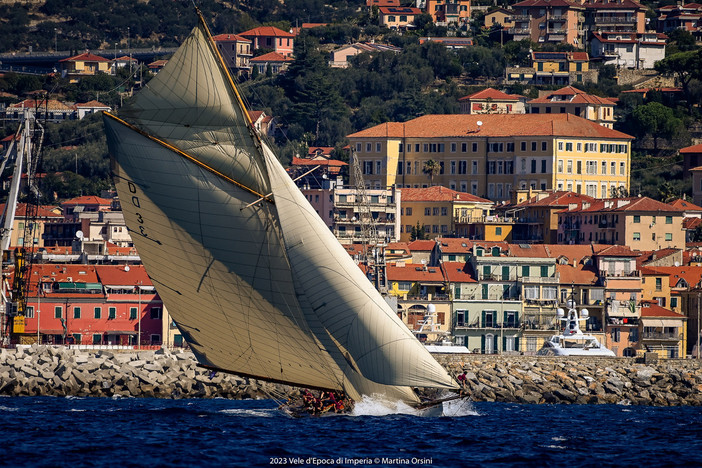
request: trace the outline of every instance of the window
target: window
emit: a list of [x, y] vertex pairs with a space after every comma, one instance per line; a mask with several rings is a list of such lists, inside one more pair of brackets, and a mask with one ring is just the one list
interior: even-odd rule
[[620, 328], [613, 328], [611, 332], [611, 337], [613, 342], [619, 342], [620, 340]]
[[406, 209], [405, 207], [405, 211], [406, 215], [407, 215], [411, 216], [412, 214], [412, 209], [411, 207], [407, 207]]
[[25, 317], [28, 318], [34, 318], [34, 307], [32, 306], [27, 306], [25, 310]]
[[665, 241], [670, 241], [674, 240], [672, 238], [672, 233], [665, 233]]
[[153, 319], [161, 319], [162, 317], [162, 309], [159, 307], [152, 307], [150, 310], [150, 318]]
[[633, 222], [636, 223], [640, 223], [640, 219], [641, 219], [640, 215], [634, 215], [633, 218]]
[[477, 153], [478, 151], [478, 143], [474, 143], [476, 142], [472, 143], [472, 151], [473, 153]]
[[427, 207], [426, 207], [424, 211], [424, 215], [427, 216], [431, 216], [431, 208]]
[[672, 216], [666, 216], [665, 219], [665, 224], [672, 224]]
[[527, 150], [527, 142], [523, 141], [520, 144], [520, 149], [523, 153], [524, 152]]
[[655, 285], [656, 291], [660, 291], [662, 288], [662, 278], [655, 278]]
[[55, 309], [55, 318], [60, 319], [62, 318], [63, 314], [63, 310], [62, 306], [56, 306]]
[[466, 160], [462, 160], [458, 162], [458, 174], [466, 174], [467, 172], [467, 162]]
[[478, 174], [478, 161], [474, 160], [473, 159], [471, 166], [472, 174], [474, 175]]
[[100, 334], [93, 334], [92, 336], [92, 340], [94, 345], [98, 345], [102, 344], [102, 335]]
[[376, 143], [376, 152], [381, 152], [381, 143]]
[[522, 276], [525, 277], [529, 277], [530, 271], [530, 267], [527, 265], [523, 265], [522, 268]]
[[563, 151], [564, 147], [564, 143], [562, 142], [558, 142], [558, 149], [559, 151]]
[[568, 174], [572, 174], [572, 160], [568, 160], [567, 163], [567, 172]]
[[541, 149], [543, 152], [547, 151], [547, 142], [543, 141], [541, 145]]
[[137, 311], [138, 311], [137, 307], [131, 307], [130, 310], [129, 320], [136, 320], [137, 318]]
[[536, 173], [536, 161], [537, 160], [533, 159], [531, 161], [531, 173]]
[[566, 151], [568, 151], [572, 152], [573, 148], [573, 143], [571, 142], [567, 142], [565, 146], [566, 146]]
[[366, 152], [371, 152], [372, 148], [372, 144], [370, 143], [366, 143]]
[[546, 159], [542, 159], [541, 162], [541, 173], [546, 173], [547, 161]]
[[501, 236], [502, 234], [502, 227], [496, 227], [495, 230], [495, 235], [497, 236]]
[[582, 174], [582, 161], [577, 161], [576, 164], [576, 174]]
[[76, 319], [80, 319], [81, 317], [81, 308], [79, 307], [74, 307], [73, 310], [73, 318]]
[[620, 162], [620, 175], [625, 175], [625, 162]]
[[108, 310], [108, 319], [115, 319], [116, 317], [116, 308], [114, 307], [110, 307]]
[[532, 142], [531, 145], [531, 150], [532, 152], [536, 152], [537, 150], [537, 142]]
[[441, 216], [447, 216], [447, 207], [441, 207]]
[[548, 266], [544, 265], [540, 267], [541, 278], [542, 277], [549, 277]]
[[640, 239], [640, 233], [638, 232], [634, 232], [633, 235], [633, 240], [635, 241], [639, 241]]

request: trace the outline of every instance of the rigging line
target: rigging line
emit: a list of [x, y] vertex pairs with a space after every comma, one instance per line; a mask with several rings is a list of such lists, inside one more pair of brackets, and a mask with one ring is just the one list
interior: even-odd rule
[[[313, 172], [320, 167], [322, 166], [319, 165], [292, 180], [294, 182], [300, 179]], [[264, 200], [264, 198], [259, 198], [259, 199], [249, 204], [242, 208], [241, 207], [242, 212], [243, 210], [252, 206]], [[272, 192], [268, 194], [267, 193], [266, 197], [272, 196], [274, 192]]]
[[103, 110], [103, 114], [126, 126], [132, 130], [174, 152], [227, 181], [259, 197], [274, 205], [274, 201], [268, 198], [264, 195], [231, 178], [211, 167], [172, 145], [143, 131], [114, 115]]

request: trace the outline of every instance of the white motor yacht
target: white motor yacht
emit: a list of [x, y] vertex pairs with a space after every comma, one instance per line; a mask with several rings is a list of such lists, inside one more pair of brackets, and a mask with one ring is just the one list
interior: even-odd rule
[[565, 328], [562, 334], [552, 336], [537, 353], [537, 355], [576, 356], [615, 356], [614, 352], [610, 350], [603, 345], [592, 335], [583, 333], [578, 322], [582, 320], [587, 320], [589, 314], [587, 309], [582, 309], [579, 315], [572, 300], [567, 303], [569, 307], [567, 317], [563, 308], [557, 309], [557, 316], [560, 321], [565, 322]]

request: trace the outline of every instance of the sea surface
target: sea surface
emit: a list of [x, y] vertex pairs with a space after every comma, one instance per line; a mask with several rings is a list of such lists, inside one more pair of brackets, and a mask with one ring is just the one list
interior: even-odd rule
[[613, 405], [526, 405], [491, 403], [474, 403], [454, 410], [454, 417], [418, 417], [407, 408], [387, 406], [374, 401], [365, 401], [358, 405], [354, 415], [294, 419], [280, 412], [273, 400], [193, 400], [25, 397], [0, 397], [0, 466], [18, 467], [193, 466], [221, 467], [276, 466], [402, 466], [463, 467], [491, 465], [520, 466], [598, 467], [603, 466], [702, 466], [702, 407], [648, 407]]

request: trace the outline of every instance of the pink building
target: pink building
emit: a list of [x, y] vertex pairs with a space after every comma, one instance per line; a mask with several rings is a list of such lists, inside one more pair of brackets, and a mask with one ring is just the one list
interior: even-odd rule
[[237, 35], [251, 41], [251, 47], [255, 50], [264, 49], [271, 50], [285, 57], [292, 57], [294, 46], [294, 35], [271, 26], [264, 26], [249, 30]]

